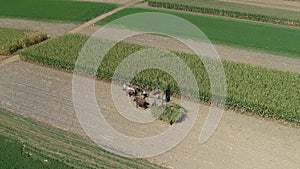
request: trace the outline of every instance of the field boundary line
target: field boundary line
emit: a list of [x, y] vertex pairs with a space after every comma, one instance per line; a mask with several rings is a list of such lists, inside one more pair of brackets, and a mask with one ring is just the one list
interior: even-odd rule
[[1, 61], [0, 62], [0, 67], [13, 62], [20, 60], [20, 56], [19, 55], [15, 55], [11, 57], [9, 57]]
[[82, 24], [76, 28], [68, 32], [70, 34], [80, 33], [80, 32], [94, 24], [100, 21], [101, 20], [105, 19], [105, 18], [114, 14], [124, 9], [134, 5], [142, 1], [138, 0], [134, 0], [121, 6], [111, 11], [101, 15], [93, 19]]

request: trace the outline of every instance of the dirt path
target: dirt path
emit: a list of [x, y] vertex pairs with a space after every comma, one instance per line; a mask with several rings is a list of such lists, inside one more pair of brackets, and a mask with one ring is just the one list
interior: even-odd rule
[[16, 56], [13, 56], [0, 60], [0, 66], [3, 66], [10, 63], [20, 60], [20, 57], [18, 55], [14, 55]]
[[86, 29], [87, 28], [98, 22], [103, 19], [120, 11], [133, 5], [134, 5], [141, 1], [139, 0], [131, 0], [131, 1], [111, 11], [107, 13], [101, 15], [89, 21], [84, 23], [78, 27], [68, 32], [71, 33], [79, 33]]
[[[200, 130], [207, 115], [207, 106], [201, 105], [201, 109], [200, 116], [197, 120], [195, 125], [188, 137], [175, 148], [165, 154], [149, 159], [151, 161], [161, 165], [182, 169], [187, 168], [265, 168], [279, 169], [284, 168], [294, 169], [299, 168], [300, 164], [300, 128], [295, 128], [278, 124], [277, 123], [243, 115], [230, 111], [226, 111], [217, 130], [208, 142], [204, 144], [198, 144], [198, 138]], [[18, 61], [0, 67], [0, 106], [18, 114], [33, 118], [56, 127], [80, 134], [84, 136], [84, 133], [81, 128], [74, 112], [71, 94], [71, 86], [72, 74], [67, 73], [47, 68], [26, 62]], [[104, 115], [111, 125], [121, 132], [128, 135], [139, 137], [153, 135], [165, 130], [169, 126], [161, 122], [157, 122], [147, 125], [141, 125], [129, 123], [117, 113], [109, 98], [110, 84], [98, 81], [96, 81], [97, 97], [99, 106], [104, 109]]]
[[19, 29], [26, 29], [35, 30], [47, 33], [47, 35], [51, 37], [55, 37], [66, 33], [71, 30], [79, 26], [77, 25], [79, 24], [61, 23], [48, 22], [36, 21], [27, 20], [19, 19], [10, 19], [0, 18], [0, 27], [14, 28]]
[[245, 4], [258, 6], [265, 7], [274, 8], [290, 10], [296, 11], [300, 11], [300, 3], [299, 1], [287, 0], [221, 0], [219, 1], [231, 2]]

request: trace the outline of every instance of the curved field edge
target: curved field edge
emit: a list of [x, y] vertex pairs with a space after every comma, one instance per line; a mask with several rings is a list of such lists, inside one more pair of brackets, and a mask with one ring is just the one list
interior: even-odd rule
[[[222, 61], [226, 76], [227, 82], [227, 90], [226, 105], [230, 107], [249, 112], [253, 112], [265, 117], [271, 117], [297, 123], [300, 123], [300, 90], [299, 86], [300, 82], [300, 76], [299, 74], [273, 70], [251, 65], [235, 63], [227, 61]], [[61, 68], [73, 70], [76, 60], [81, 49], [89, 37], [82, 35], [66, 35], [55, 39], [52, 39], [46, 42], [21, 51], [19, 53], [23, 59], [41, 63]], [[97, 72], [97, 76], [105, 78], [111, 78], [117, 66], [121, 63], [123, 59], [133, 53], [145, 48], [142, 46], [125, 43], [120, 43], [112, 49], [104, 59], [101, 66]], [[178, 57], [184, 61], [191, 69], [196, 78], [200, 91], [188, 91], [192, 93], [199, 92], [201, 99], [207, 102], [211, 102], [210, 85], [208, 75], [201, 61], [197, 56], [183, 53], [176, 53]], [[147, 72], [142, 72], [132, 80], [138, 84], [149, 89], [155, 88], [158, 83], [163, 88], [170, 85], [173, 93], [179, 93], [179, 89], [175, 82], [167, 75], [159, 71], [151, 70]]]
[[299, 27], [300, 23], [299, 12], [286, 10], [282, 9], [276, 9], [263, 7], [259, 7], [250, 5], [240, 4], [229, 2], [212, 1], [208, 2], [201, 1], [201, 0], [197, 2], [189, 0], [182, 1], [178, 2], [177, 1], [161, 0], [147, 0], [149, 6], [162, 8], [179, 10], [207, 14], [227, 17], [257, 21], [284, 25], [295, 26]]
[[[212, 43], [226, 45], [239, 48], [269, 53], [277, 55], [296, 58], [300, 58], [300, 49], [298, 45], [300, 37], [300, 29], [298, 28], [287, 27], [283, 26], [239, 20], [205, 15], [173, 11], [161, 9], [141, 8], [132, 7], [125, 9], [106, 18], [96, 24], [104, 25], [122, 17], [137, 13], [150, 12], [156, 12], [169, 14], [177, 16], [190, 22], [202, 31]], [[136, 28], [133, 22], [129, 20], [128, 22], [123, 21], [124, 26], [131, 30], [137, 29], [138, 31], [153, 32], [147, 28]], [[187, 37], [188, 39], [193, 35], [189, 35], [189, 32], [181, 32], [177, 35], [180, 37]], [[156, 19], [152, 22], [155, 23]]]
[[0, 55], [8, 55], [13, 53], [20, 49], [25, 48], [45, 40], [47, 39], [47, 35], [44, 33], [39, 32], [35, 31], [25, 30], [16, 29], [8, 28], [1, 28], [0, 26]]
[[[34, 166], [40, 163], [46, 168], [50, 168], [49, 166], [57, 165], [57, 167], [61, 166], [69, 168], [148, 168], [162, 168], [145, 160], [139, 159], [130, 159], [115, 155], [104, 150], [90, 141], [64, 131], [63, 131], [49, 127], [43, 124], [8, 112], [4, 110], [0, 109], [0, 142], [2, 137], [7, 143], [11, 142], [16, 143], [15, 153], [23, 153], [24, 158], [30, 158], [33, 164], [25, 164]], [[10, 160], [17, 158], [9, 156], [5, 159]], [[18, 145], [22, 145], [20, 150]]]
[[4, 0], [0, 0], [0, 17], [5, 18], [14, 18], [35, 20], [46, 21], [57, 21], [77, 23], [82, 23], [92, 19], [100, 15], [108, 12], [120, 6], [121, 5], [115, 4], [106, 3], [86, 2], [66, 0], [42, 0], [44, 1], [36, 0], [12, 0], [8, 1]]

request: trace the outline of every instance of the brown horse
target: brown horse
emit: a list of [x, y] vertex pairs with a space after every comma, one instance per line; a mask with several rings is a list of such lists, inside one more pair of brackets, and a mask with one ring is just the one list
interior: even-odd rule
[[147, 109], [149, 104], [149, 102], [148, 104], [144, 98], [136, 97], [134, 99], [134, 102], [136, 102], [136, 107], [141, 107], [145, 109]]

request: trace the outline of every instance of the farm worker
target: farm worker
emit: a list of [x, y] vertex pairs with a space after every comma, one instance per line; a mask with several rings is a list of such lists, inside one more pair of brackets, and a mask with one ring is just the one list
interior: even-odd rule
[[168, 86], [165, 92], [166, 96], [166, 100], [164, 101], [169, 102], [170, 100], [170, 96], [171, 94], [170, 87]]
[[144, 100], [147, 96], [148, 98], [148, 94], [144, 91], [143, 90], [142, 95], [144, 96]]

